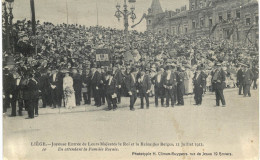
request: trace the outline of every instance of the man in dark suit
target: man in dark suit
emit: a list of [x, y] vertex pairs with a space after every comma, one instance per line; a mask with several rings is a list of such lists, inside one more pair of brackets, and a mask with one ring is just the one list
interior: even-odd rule
[[137, 88], [140, 96], [141, 102], [141, 109], [145, 108], [144, 107], [144, 97], [146, 101], [146, 108], [149, 109], [149, 93], [151, 89], [151, 83], [150, 76], [147, 74], [145, 74], [145, 70], [149, 70], [148, 68], [144, 69], [144, 67], [141, 71], [140, 76], [137, 81], [138, 82], [137, 84]]
[[98, 68], [96, 69], [98, 70], [94, 69], [94, 72], [92, 76], [91, 83], [93, 91], [93, 92], [95, 103], [94, 105], [98, 107], [102, 106], [101, 105], [100, 89], [101, 79], [102, 81], [101, 76], [101, 74], [100, 67]]
[[250, 89], [252, 82], [254, 76], [253, 73], [250, 68], [250, 65], [249, 64], [244, 66], [243, 79], [244, 87], [243, 85], [244, 89], [244, 96], [245, 98], [248, 94], [249, 97], [251, 97]]
[[61, 74], [58, 73], [57, 69], [53, 69], [52, 71], [52, 75], [50, 77], [49, 81], [51, 89], [51, 93], [52, 105], [52, 109], [56, 108], [57, 106], [60, 107], [61, 107], [62, 93], [62, 83], [63, 83], [61, 79]]
[[126, 80], [126, 85], [128, 92], [128, 93], [130, 96], [130, 110], [133, 111], [135, 110], [134, 105], [137, 98], [137, 91], [136, 87], [137, 83], [136, 85], [137, 81], [136, 76], [137, 72], [136, 74], [136, 69], [133, 67], [132, 67], [130, 72], [131, 73], [127, 75]]
[[166, 69], [166, 73], [164, 78], [162, 79], [164, 80], [163, 85], [165, 89], [166, 103], [166, 107], [169, 107], [169, 100], [171, 100], [171, 106], [174, 107], [174, 91], [176, 80], [175, 74], [171, 72], [171, 66], [167, 66]]
[[21, 87], [20, 83], [21, 81], [21, 77], [16, 71], [14, 74], [14, 82], [13, 80], [14, 85], [13, 83], [14, 86], [12, 94], [12, 101], [11, 99], [12, 111], [11, 116], [16, 116], [16, 109], [17, 103], [18, 101], [19, 110], [19, 112], [18, 110], [20, 117], [22, 114], [22, 110], [21, 97], [22, 99], [21, 94], [22, 94], [21, 91]]
[[79, 106], [82, 98], [81, 96], [82, 84], [82, 80], [81, 75], [77, 72], [76, 68], [73, 68], [72, 70], [73, 86], [75, 93], [75, 95], [76, 105]]
[[257, 83], [256, 82], [259, 76], [259, 73], [258, 66], [256, 65], [252, 68], [253, 76], [254, 74], [253, 79], [253, 88], [254, 90], [257, 89]]
[[198, 106], [202, 104], [202, 100], [203, 88], [204, 81], [206, 81], [206, 80], [203, 75], [203, 73], [201, 73], [201, 67], [199, 66], [198, 65], [197, 70], [193, 78], [194, 90], [194, 95], [195, 93], [194, 98], [196, 103], [195, 104], [195, 105], [199, 105]]
[[7, 67], [4, 69], [3, 82], [3, 113], [6, 113], [7, 112], [7, 108], [9, 108], [11, 104], [13, 96], [12, 94], [13, 94], [15, 86], [15, 81], [13, 76], [10, 72]]
[[87, 72], [82, 75], [82, 81], [83, 89], [82, 87], [83, 97], [85, 104], [90, 104], [91, 102], [91, 83], [90, 78], [91, 80], [91, 75], [88, 70], [85, 71]]
[[100, 89], [101, 103], [103, 106], [105, 103], [105, 98], [106, 96], [105, 91], [106, 93], [105, 88], [105, 83], [104, 85], [106, 74], [104, 66], [102, 66], [101, 69], [101, 80]]
[[[117, 89], [116, 86], [116, 82], [117, 84], [115, 77], [113, 77], [112, 72], [110, 69], [108, 72], [107, 70], [107, 75], [104, 82], [105, 88], [105, 93], [108, 106], [108, 111], [113, 110], [111, 109], [116, 110], [117, 106], [116, 99], [117, 98], [116, 93]], [[112, 108], [111, 106], [112, 103]]]
[[239, 69], [237, 73], [237, 82], [239, 89], [239, 95], [242, 95], [241, 92], [243, 88], [243, 72], [241, 66], [242, 65], [239, 65]]
[[165, 88], [163, 87], [163, 83], [164, 79], [163, 81], [164, 75], [164, 70], [162, 67], [158, 69], [158, 71], [157, 75], [153, 77], [152, 81], [154, 85], [155, 97], [155, 106], [158, 107], [158, 98], [161, 98], [161, 105], [163, 108], [164, 104]]
[[38, 83], [35, 79], [33, 74], [29, 74], [29, 78], [27, 86], [27, 93], [29, 97], [27, 104], [28, 106], [28, 119], [30, 119], [34, 118], [34, 112], [36, 117], [37, 115], [38, 117], [38, 102], [39, 92]]
[[117, 65], [116, 64], [113, 68], [113, 74], [116, 80], [117, 84], [116, 87], [117, 85], [117, 100], [118, 104], [121, 103], [121, 94], [122, 90], [123, 76], [121, 71], [119, 67], [118, 66], [120, 66], [119, 63], [117, 67]]
[[42, 100], [42, 108], [46, 108], [47, 104], [48, 95], [52, 94], [48, 91], [50, 91], [49, 87], [50, 88], [49, 78], [47, 74], [47, 71], [43, 70], [42, 74], [39, 80], [39, 84], [38, 84], [41, 96]]
[[176, 77], [177, 83], [177, 92], [178, 104], [176, 105], [183, 106], [184, 104], [183, 96], [185, 92], [184, 79], [184, 75], [185, 77], [184, 73], [185, 69], [184, 67], [180, 67], [179, 70], [178, 76]]
[[219, 63], [216, 64], [217, 67], [214, 73], [213, 74], [212, 81], [214, 85], [215, 92], [216, 98], [216, 106], [219, 106], [220, 99], [222, 103], [222, 107], [225, 107], [226, 105], [225, 99], [224, 96], [223, 91], [225, 87], [225, 74], [222, 68], [221, 69], [221, 64]]

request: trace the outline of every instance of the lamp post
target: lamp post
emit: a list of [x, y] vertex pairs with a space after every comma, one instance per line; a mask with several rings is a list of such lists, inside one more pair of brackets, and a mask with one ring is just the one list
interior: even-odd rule
[[[5, 21], [6, 37], [6, 51], [9, 53], [14, 53], [14, 49], [13, 34], [13, 22], [12, 24], [13, 18], [13, 12], [12, 14], [13, 4], [14, 0], [5, 0], [4, 5], [4, 15]], [[9, 14], [7, 10], [7, 8], [9, 10]]]
[[[118, 20], [119, 22], [120, 20], [120, 19], [123, 15], [124, 21], [124, 27], [125, 41], [127, 46], [129, 41], [128, 38], [128, 26], [129, 28], [128, 19], [129, 15], [132, 20], [133, 23], [136, 18], [136, 16], [134, 12], [135, 8], [133, 4], [129, 11], [127, 8], [128, 7], [126, 1], [127, 0], [124, 0], [123, 10], [121, 12], [120, 7], [120, 6], [118, 3], [116, 6], [117, 11], [115, 12], [115, 16]], [[135, 0], [128, 0], [128, 2], [134, 4], [137, 1]]]
[[[13, 4], [14, 0], [5, 0], [4, 5], [4, 14], [5, 24], [6, 36], [6, 46], [5, 50], [7, 54], [7, 57], [4, 57], [4, 59], [5, 65], [10, 66], [8, 67], [13, 68], [15, 64], [14, 63], [13, 55], [14, 53], [14, 47], [13, 30], [13, 22], [12, 24], [13, 18], [13, 12], [12, 14]], [[9, 13], [8, 11], [9, 9]]]

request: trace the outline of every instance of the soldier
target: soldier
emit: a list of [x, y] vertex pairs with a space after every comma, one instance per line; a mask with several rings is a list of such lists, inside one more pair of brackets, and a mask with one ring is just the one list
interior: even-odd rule
[[198, 106], [202, 104], [202, 98], [203, 90], [203, 86], [205, 79], [201, 70], [202, 69], [199, 65], [197, 68], [197, 70], [193, 78], [194, 90], [194, 95], [195, 93], [194, 98], [196, 103], [193, 105], [198, 105]]
[[177, 79], [177, 92], [178, 104], [176, 105], [183, 106], [184, 104], [183, 96], [185, 91], [184, 80], [184, 75], [185, 77], [184, 73], [185, 69], [186, 68], [183, 67], [179, 68], [179, 72], [178, 75], [176, 79]]
[[[116, 100], [117, 97], [116, 92], [117, 90], [116, 85], [117, 83], [115, 77], [113, 77], [112, 72], [110, 69], [108, 72], [107, 70], [107, 74], [104, 82], [105, 88], [105, 93], [107, 101], [108, 107], [108, 111], [113, 110], [111, 109], [115, 110], [117, 109], [117, 105]], [[112, 108], [111, 106], [112, 103]]]
[[214, 85], [214, 87], [216, 98], [216, 107], [219, 106], [219, 103], [220, 99], [222, 103], [222, 107], [225, 107], [226, 105], [226, 104], [224, 96], [223, 91], [225, 87], [225, 73], [221, 67], [221, 64], [219, 63], [217, 63], [216, 66], [217, 67], [213, 74], [212, 81]]
[[251, 97], [250, 89], [252, 82], [253, 77], [254, 77], [253, 73], [250, 68], [250, 67], [249, 63], [248, 65], [245, 65], [244, 68], [243, 76], [244, 90], [244, 96], [245, 98], [248, 94], [249, 97]]
[[171, 99], [171, 106], [174, 107], [174, 92], [176, 80], [175, 74], [171, 72], [171, 66], [167, 66], [166, 69], [166, 73], [164, 78], [163, 85], [165, 89], [166, 103], [166, 107], [169, 107], [169, 99]]
[[239, 89], [239, 95], [242, 95], [241, 92], [243, 88], [243, 72], [241, 66], [242, 65], [239, 65], [239, 69], [237, 73], [237, 82]]
[[154, 85], [155, 93], [155, 106], [158, 107], [158, 98], [161, 98], [161, 107], [165, 106], [164, 105], [165, 87], [164, 89], [163, 85], [164, 71], [163, 67], [162, 67], [158, 69], [158, 71], [157, 75], [153, 77], [152, 81]]
[[145, 97], [146, 103], [146, 108], [149, 109], [149, 93], [151, 89], [151, 85], [150, 76], [147, 74], [145, 74], [145, 70], [150, 70], [147, 68], [145, 69], [143, 68], [140, 73], [140, 76], [137, 81], [138, 82], [137, 85], [137, 90], [138, 88], [137, 93], [138, 91], [140, 96], [141, 102], [141, 109], [145, 108], [144, 107], [144, 103], [143, 100]]
[[131, 73], [127, 75], [126, 80], [126, 85], [128, 92], [128, 93], [130, 97], [130, 110], [133, 111], [135, 110], [134, 105], [137, 98], [137, 92], [136, 85], [137, 81], [136, 76], [137, 73], [135, 72], [137, 72], [135, 68], [133, 67], [132, 67], [130, 72]]

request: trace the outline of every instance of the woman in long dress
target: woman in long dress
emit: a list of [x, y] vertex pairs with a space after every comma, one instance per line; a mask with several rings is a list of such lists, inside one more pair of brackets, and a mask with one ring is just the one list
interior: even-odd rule
[[72, 108], [76, 106], [75, 97], [75, 92], [73, 86], [73, 80], [71, 76], [70, 78], [68, 71], [67, 73], [66, 71], [65, 76], [63, 79], [63, 89], [64, 95], [65, 107], [68, 109]]

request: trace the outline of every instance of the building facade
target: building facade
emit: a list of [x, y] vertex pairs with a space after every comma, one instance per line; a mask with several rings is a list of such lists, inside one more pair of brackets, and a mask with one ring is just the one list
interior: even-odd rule
[[189, 8], [184, 6], [174, 11], [163, 11], [160, 4], [159, 0], [153, 0], [151, 7], [148, 10], [148, 15], [146, 16], [147, 30], [148, 31], [159, 33], [167, 33], [173, 35], [181, 35], [202, 36], [206, 36], [213, 39], [218, 40], [228, 39], [234, 42], [258, 43], [258, 0], [189, 0]]

